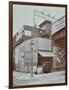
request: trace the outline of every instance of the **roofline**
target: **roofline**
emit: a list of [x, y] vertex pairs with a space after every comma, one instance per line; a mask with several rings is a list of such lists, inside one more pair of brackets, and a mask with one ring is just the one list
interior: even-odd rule
[[52, 23], [54, 24], [59, 20], [64, 17], [65, 17], [65, 15], [61, 17], [54, 22]]
[[40, 27], [44, 24], [48, 22], [49, 23], [53, 23], [51, 21], [47, 20], [43, 21], [39, 26]]
[[56, 33], [57, 34], [65, 29], [67, 27], [63, 27], [63, 28], [56, 32], [52, 34], [53, 37]]

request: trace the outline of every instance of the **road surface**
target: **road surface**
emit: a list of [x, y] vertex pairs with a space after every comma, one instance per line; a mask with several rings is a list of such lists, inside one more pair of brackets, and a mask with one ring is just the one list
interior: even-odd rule
[[65, 81], [65, 72], [63, 71], [58, 71], [49, 73], [41, 74], [34, 74], [33, 78], [31, 78], [31, 74], [29, 73], [25, 73], [13, 71], [13, 85], [15, 86], [19, 85], [17, 86], [22, 85], [29, 85], [33, 84], [31, 85], [36, 84], [47, 84], [60, 83], [64, 83]]

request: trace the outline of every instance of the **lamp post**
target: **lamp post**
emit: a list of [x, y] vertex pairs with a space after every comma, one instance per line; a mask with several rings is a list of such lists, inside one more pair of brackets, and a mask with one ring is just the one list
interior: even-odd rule
[[31, 48], [31, 76], [33, 79], [33, 46], [34, 44], [32, 40], [31, 39], [31, 44], [30, 42]]
[[[24, 73], [25, 71], [25, 44], [23, 47], [23, 52], [24, 52], [23, 56], [24, 68]], [[25, 40], [25, 29], [23, 29], [22, 33], [23, 41]], [[22, 27], [24, 28], [24, 26]]]

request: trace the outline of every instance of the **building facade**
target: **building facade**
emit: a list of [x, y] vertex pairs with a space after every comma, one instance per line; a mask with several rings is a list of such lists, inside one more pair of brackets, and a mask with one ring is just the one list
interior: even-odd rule
[[56, 21], [58, 22], [55, 22], [53, 26], [55, 29], [54, 31], [53, 29], [52, 35], [53, 33], [52, 37], [53, 41], [53, 51], [56, 56], [53, 58], [54, 64], [54, 68], [58, 69], [56, 70], [65, 69], [66, 57], [66, 32], [65, 21], [65, 17], [64, 16], [62, 17], [61, 18]]
[[39, 25], [39, 28], [31, 27], [33, 26], [24, 25], [24, 26], [21, 32], [17, 32], [13, 39], [13, 43], [14, 53], [15, 51], [14, 56], [15, 54], [14, 62], [16, 63], [14, 63], [17, 71], [27, 72], [31, 72], [32, 67], [33, 68], [33, 72], [35, 72], [39, 69], [37, 68], [42, 68], [40, 72], [41, 72], [41, 71], [46, 73], [48, 72], [52, 72], [50, 71], [60, 69], [65, 67], [65, 46], [66, 48], [65, 41], [65, 36], [66, 38], [65, 32], [66, 34], [65, 27], [65, 17], [63, 17], [61, 18], [54, 23], [53, 23], [50, 21], [46, 20]]

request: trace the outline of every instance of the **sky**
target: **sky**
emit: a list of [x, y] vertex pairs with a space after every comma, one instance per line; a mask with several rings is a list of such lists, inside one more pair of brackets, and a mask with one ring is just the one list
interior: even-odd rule
[[[23, 27], [23, 25], [28, 25], [33, 26], [34, 22], [34, 19], [35, 21], [35, 23], [38, 25], [44, 21], [45, 19], [46, 21], [46, 19], [51, 21], [52, 19], [52, 22], [56, 21], [57, 19], [61, 17], [65, 15], [65, 8], [63, 7], [58, 7], [44, 6], [37, 6], [23, 5], [14, 4], [13, 7], [13, 36], [19, 31], [22, 29], [19, 29]], [[44, 12], [45, 15], [49, 15], [48, 14], [53, 17], [53, 15], [56, 19], [53, 19], [47, 16], [46, 16], [39, 14], [41, 16], [46, 17], [44, 19], [39, 17], [35, 15], [35, 19], [34, 18], [34, 12], [35, 10], [40, 12]], [[36, 14], [38, 14], [37, 12]]]

